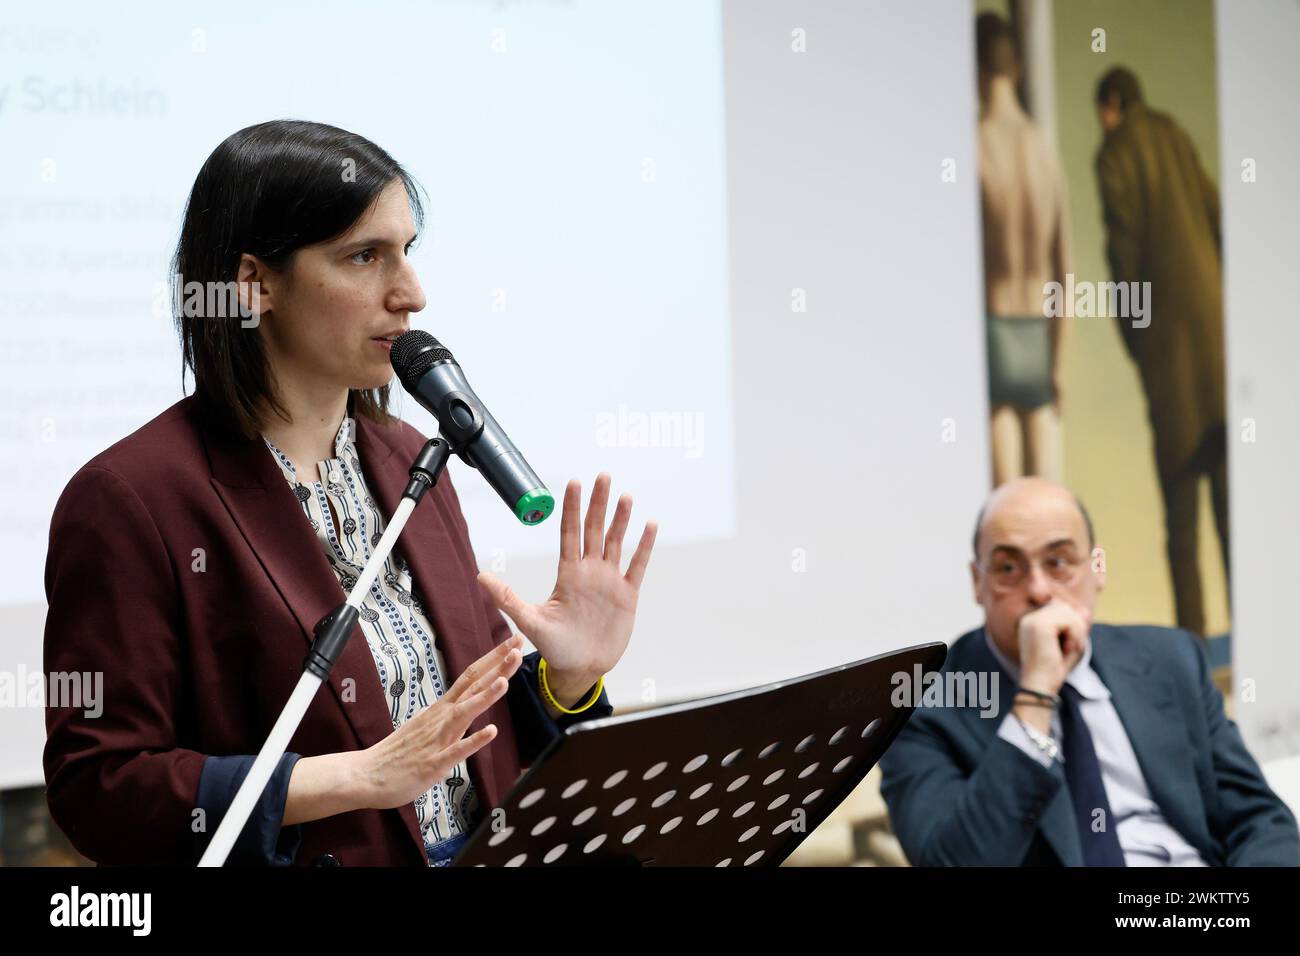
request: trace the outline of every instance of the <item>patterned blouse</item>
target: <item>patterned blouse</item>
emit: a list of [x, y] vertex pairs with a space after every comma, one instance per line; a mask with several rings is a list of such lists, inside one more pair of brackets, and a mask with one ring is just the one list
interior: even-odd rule
[[[387, 696], [394, 730], [441, 696], [449, 686], [444, 661], [407, 564], [395, 546], [361, 606], [359, 621]], [[317, 463], [317, 474], [310, 483], [300, 482], [291, 461], [267, 437], [263, 438], [297, 497], [344, 591], [349, 594], [384, 530], [386, 521], [367, 489], [354, 442], [355, 421], [345, 415], [334, 442], [335, 456]], [[449, 776], [413, 801], [429, 862], [443, 865], [467, 838], [477, 820], [478, 798], [464, 761]], [[337, 528], [329, 504], [342, 522]]]

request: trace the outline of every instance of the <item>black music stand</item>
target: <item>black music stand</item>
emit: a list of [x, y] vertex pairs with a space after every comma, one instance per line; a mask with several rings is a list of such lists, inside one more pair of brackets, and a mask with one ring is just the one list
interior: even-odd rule
[[552, 742], [496, 809], [490, 812], [451, 863], [455, 866], [777, 866], [844, 800], [870, 771], [910, 716], [923, 687], [916, 687], [904, 707], [893, 706], [894, 674], [906, 673], [909, 684], [942, 666], [948, 649], [940, 642], [903, 649], [798, 678], [643, 712], [574, 724]]

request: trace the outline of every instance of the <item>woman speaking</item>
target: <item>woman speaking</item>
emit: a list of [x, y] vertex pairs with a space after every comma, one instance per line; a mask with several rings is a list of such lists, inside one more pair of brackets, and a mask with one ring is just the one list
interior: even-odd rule
[[[398, 502], [426, 436], [389, 413], [390, 344], [426, 302], [407, 254], [424, 220], [414, 180], [385, 151], [358, 135], [312, 122], [278, 121], [245, 128], [226, 139], [203, 164], [189, 197], [172, 271], [184, 290], [233, 290], [239, 298], [233, 318], [214, 294], [177, 296], [176, 322], [194, 393], [81, 467], [63, 492], [53, 516], [46, 572], [45, 672], [103, 673], [103, 705], [97, 717], [72, 707], [48, 706], [44, 764], [50, 813], [80, 852], [101, 864], [195, 864], [297, 681], [316, 623], [350, 592]], [[529, 605], [489, 572], [478, 574], [457, 494], [445, 473], [416, 510], [364, 601], [352, 638], [310, 707], [231, 853], [230, 863], [282, 865], [445, 865], [533, 758], [569, 723], [611, 713], [602, 679], [626, 650], [657, 525], [648, 521], [625, 572], [621, 568], [632, 499], [623, 494], [606, 528], [610, 478], [597, 477], [584, 518], [576, 479], [564, 490], [556, 587], [544, 605]], [[501, 610], [538, 649], [526, 657]]]

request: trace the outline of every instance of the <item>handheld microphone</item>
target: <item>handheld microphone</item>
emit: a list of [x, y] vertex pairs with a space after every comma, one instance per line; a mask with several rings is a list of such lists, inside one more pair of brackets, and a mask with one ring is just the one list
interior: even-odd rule
[[398, 337], [391, 346], [390, 361], [404, 388], [438, 421], [441, 435], [466, 464], [478, 470], [523, 524], [540, 524], [554, 509], [554, 498], [469, 385], [461, 368], [447, 348], [425, 330], [411, 330]]

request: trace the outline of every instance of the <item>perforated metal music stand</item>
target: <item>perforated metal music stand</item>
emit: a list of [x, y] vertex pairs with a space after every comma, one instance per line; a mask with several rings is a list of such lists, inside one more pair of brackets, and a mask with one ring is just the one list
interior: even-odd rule
[[499, 807], [487, 816], [452, 863], [456, 866], [777, 866], [857, 787], [911, 715], [912, 706], [897, 707], [891, 702], [897, 673], [907, 673], [909, 682], [940, 668], [948, 651], [943, 643], [908, 648], [786, 681], [644, 712], [589, 721], [567, 728], [520, 779]]

